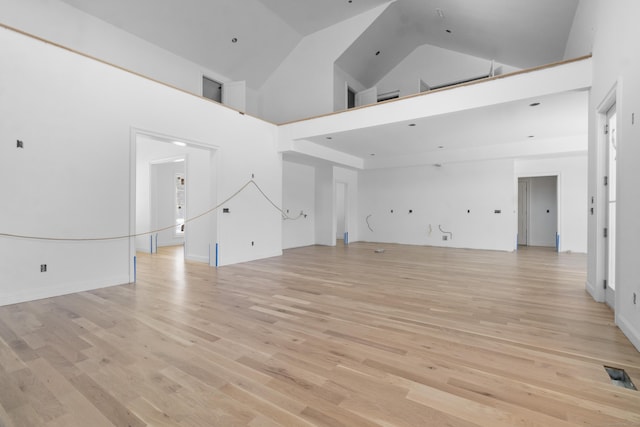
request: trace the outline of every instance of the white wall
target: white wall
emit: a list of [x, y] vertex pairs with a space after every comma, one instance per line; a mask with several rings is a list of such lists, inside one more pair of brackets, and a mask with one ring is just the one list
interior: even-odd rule
[[334, 63], [338, 58], [353, 42], [384, 10], [389, 5], [385, 4], [305, 37], [274, 72], [260, 89], [260, 116], [276, 123], [281, 123], [328, 113], [334, 111]]
[[[297, 219], [291, 220], [283, 220], [282, 233], [283, 231], [283, 249], [306, 246], [315, 244], [315, 168], [311, 166], [287, 161], [283, 161], [283, 209], [291, 217]], [[300, 212], [304, 212], [306, 216], [299, 217]]]
[[315, 206], [315, 243], [320, 245], [335, 246], [335, 230], [333, 226], [334, 220], [334, 188], [335, 186], [332, 166], [328, 164], [316, 167]]
[[[517, 193], [514, 181], [514, 163], [511, 159], [468, 163], [446, 164], [441, 167], [428, 166], [373, 170], [360, 172], [359, 210], [358, 219], [359, 239], [364, 241], [511, 251], [515, 249], [517, 231], [516, 220]], [[439, 226], [445, 231], [453, 233], [452, 239], [444, 241]], [[373, 232], [367, 227], [366, 219], [368, 215]], [[493, 212], [500, 209], [499, 215]]]
[[580, 156], [519, 160], [515, 164], [516, 177], [537, 177], [554, 175], [558, 176], [558, 231], [560, 235], [559, 252], [569, 252], [587, 253], [587, 212], [588, 208], [587, 183], [587, 168], [588, 164], [586, 154]]
[[[476, 57], [426, 44], [418, 47], [376, 84], [379, 94], [399, 90], [401, 96], [419, 93], [419, 83], [420, 79], [432, 87], [488, 74], [491, 67], [491, 60]], [[496, 67], [502, 67], [502, 74], [518, 70], [517, 68], [496, 63]]]
[[[222, 83], [230, 82], [229, 78], [185, 59], [101, 20], [57, 0], [0, 0], [0, 9], [2, 13], [0, 23], [19, 29], [53, 42], [89, 55], [176, 87], [197, 95], [202, 95], [202, 79], [203, 75]], [[246, 107], [249, 114], [257, 114], [257, 92], [248, 90]]]
[[572, 27], [570, 32], [565, 50], [564, 60], [592, 54], [597, 20], [598, 16], [599, 1], [586, 0], [581, 0], [576, 10]]
[[[214, 146], [218, 151], [220, 159], [218, 195], [222, 201], [249, 180], [252, 175], [278, 205], [282, 196], [282, 157], [276, 150], [276, 128], [270, 124], [233, 111], [209, 101], [190, 95], [51, 45], [5, 29], [0, 29], [0, 44], [4, 53], [0, 56], [0, 139], [7, 141], [24, 140], [24, 149], [17, 149], [13, 144], [2, 144], [0, 151], [0, 180], [14, 183], [3, 195], [16, 209], [0, 211], [0, 223], [7, 225], [14, 234], [41, 236], [83, 237], [126, 236], [136, 227], [132, 216], [135, 192], [132, 129], [142, 129]], [[128, 282], [133, 276], [134, 244], [126, 239], [92, 242], [48, 242], [4, 238], [0, 240], [0, 303], [4, 304]], [[254, 190], [249, 189], [228, 203], [232, 213], [219, 220], [220, 261], [222, 265], [281, 254], [281, 216]], [[39, 273], [41, 263], [48, 263], [48, 273]]]
[[567, 48], [567, 54], [582, 53], [592, 44], [593, 60], [593, 83], [590, 96], [589, 116], [589, 198], [593, 197], [596, 202], [595, 215], [589, 215], [587, 290], [599, 301], [604, 301], [604, 291], [601, 285], [604, 278], [604, 250], [605, 240], [601, 237], [605, 214], [602, 159], [603, 153], [600, 149], [603, 141], [598, 113], [598, 108], [614, 86], [617, 105], [618, 126], [617, 201], [617, 231], [616, 242], [617, 266], [615, 311], [617, 324], [639, 350], [640, 343], [640, 303], [633, 305], [633, 293], [640, 299], [640, 262], [640, 228], [638, 220], [640, 214], [640, 170], [637, 166], [637, 161], [640, 157], [640, 124], [637, 117], [640, 110], [640, 52], [635, 44], [640, 38], [640, 27], [637, 23], [637, 18], [640, 14], [640, 2], [633, 0], [593, 0], [580, 2]]

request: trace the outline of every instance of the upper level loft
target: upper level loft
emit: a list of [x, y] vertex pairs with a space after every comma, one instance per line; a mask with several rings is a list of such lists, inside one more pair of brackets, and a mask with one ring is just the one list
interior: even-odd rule
[[580, 58], [498, 75], [489, 73], [464, 81], [425, 90], [421, 92], [379, 102], [371, 98], [370, 104], [317, 117], [281, 124], [279, 148], [287, 160], [302, 162], [314, 162], [321, 161], [358, 169], [410, 166], [486, 159], [568, 155], [587, 152], [587, 104], [592, 72], [591, 56]]

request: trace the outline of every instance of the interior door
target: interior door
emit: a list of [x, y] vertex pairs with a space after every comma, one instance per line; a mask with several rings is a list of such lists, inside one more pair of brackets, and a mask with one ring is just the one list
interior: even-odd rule
[[246, 86], [245, 81], [238, 81], [236, 82], [232, 82], [224, 83], [222, 89], [222, 103], [244, 113], [246, 109]]
[[616, 106], [614, 105], [607, 113], [607, 126], [606, 130], [607, 134], [607, 147], [606, 152], [607, 156], [606, 187], [607, 200], [606, 213], [606, 243], [605, 270], [606, 284], [605, 297], [606, 303], [615, 310], [616, 265], [616, 164], [617, 160], [616, 119]]
[[377, 103], [377, 87], [374, 87], [367, 89], [356, 94], [356, 106], [361, 106], [373, 104]]

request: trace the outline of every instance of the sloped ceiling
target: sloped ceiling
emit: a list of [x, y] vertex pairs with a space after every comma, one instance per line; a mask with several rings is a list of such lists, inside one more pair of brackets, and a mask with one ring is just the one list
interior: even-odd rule
[[[366, 86], [373, 86], [418, 46], [428, 44], [520, 68], [527, 68], [562, 60], [574, 16], [579, 0], [179, 0], [60, 0], [232, 80], [245, 80], [249, 88], [258, 90], [286, 57], [305, 36], [383, 4], [390, 4], [385, 11], [338, 60], [338, 66]], [[428, 151], [464, 149], [476, 144], [507, 144], [511, 141], [528, 141], [532, 143], [553, 137], [586, 134], [586, 93], [571, 93], [566, 96], [549, 97], [535, 111], [526, 104], [507, 104], [490, 108], [337, 134], [318, 136], [310, 142], [363, 158], [396, 156]], [[388, 140], [402, 141], [391, 149]], [[465, 129], [455, 125], [461, 122], [469, 123]], [[486, 139], [478, 139], [475, 135], [491, 135]]]
[[245, 80], [249, 88], [258, 89], [304, 36], [340, 22], [385, 3], [391, 4], [383, 14], [338, 60], [338, 66], [366, 86], [372, 86], [418, 46], [429, 44], [521, 68], [526, 68], [562, 60], [572, 22], [579, 0], [181, 0], [61, 0], [73, 6], [232, 80]]
[[61, 0], [72, 6], [217, 73], [234, 81], [245, 80], [249, 88], [258, 89], [304, 36], [387, 2], [387, 0], [322, 0], [107, 0]]
[[373, 86], [419, 45], [428, 44], [520, 68], [528, 68], [562, 60], [575, 13], [579, 0], [398, 0], [387, 8], [381, 16], [339, 59], [336, 64], [366, 87]]

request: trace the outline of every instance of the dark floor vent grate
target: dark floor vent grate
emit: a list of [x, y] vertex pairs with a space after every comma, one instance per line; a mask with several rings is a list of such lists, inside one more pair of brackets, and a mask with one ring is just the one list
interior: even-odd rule
[[615, 368], [606, 366], [604, 367], [608, 374], [613, 384], [622, 387], [633, 390], [637, 390], [635, 386], [631, 380], [629, 376], [624, 369]]

